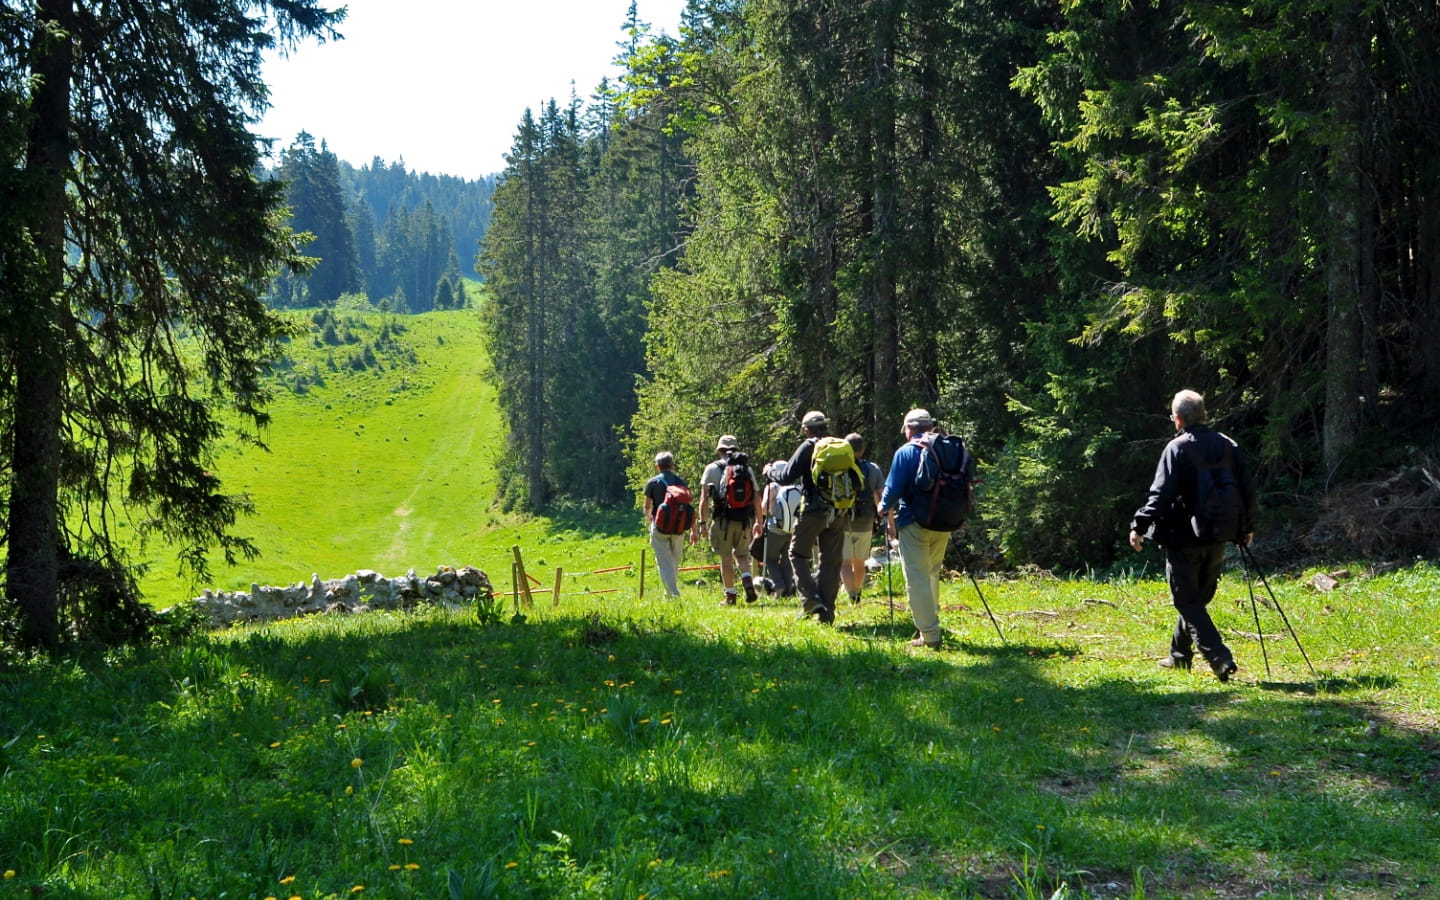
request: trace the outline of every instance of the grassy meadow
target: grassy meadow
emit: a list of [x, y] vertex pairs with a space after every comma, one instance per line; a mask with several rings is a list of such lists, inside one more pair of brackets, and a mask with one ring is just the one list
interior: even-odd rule
[[[577, 571], [639, 561], [629, 542], [616, 537], [639, 535], [640, 514], [528, 521], [495, 510], [497, 455], [504, 451], [504, 429], [492, 385], [484, 376], [488, 364], [478, 318], [472, 309], [401, 317], [354, 313], [336, 314], [356, 343], [316, 346], [313, 339], [295, 339], [277, 376], [288, 384], [315, 379], [300, 391], [280, 390], [270, 409], [274, 423], [261, 435], [268, 452], [236, 441], [222, 448], [215, 465], [229, 491], [250, 495], [258, 513], [239, 522], [236, 531], [255, 540], [262, 556], [232, 567], [215, 558], [210, 582], [197, 585], [181, 575], [169, 549], [154, 545], [143, 558], [150, 570], [140, 585], [150, 603], [163, 607], [197, 595], [200, 589], [247, 590], [253, 582], [272, 586], [340, 577], [364, 568], [395, 577], [413, 567], [423, 577], [442, 565], [474, 565], [509, 578], [510, 547], [520, 543], [540, 566], [549, 547], [558, 542], [585, 548], [569, 557]], [[345, 365], [348, 357], [377, 342], [386, 323], [398, 323], [405, 330], [389, 340], [392, 352], [377, 351], [375, 363], [358, 372]]]
[[[832, 629], [798, 618], [789, 601], [719, 609], [713, 575], [692, 571], [680, 601], [662, 601], [652, 582], [642, 600], [635, 572], [567, 576], [559, 603], [542, 593], [527, 607], [506, 596], [498, 624], [469, 609], [322, 616], [201, 633], [178, 644], [0, 665], [0, 898], [790, 898], [1328, 898], [1362, 900], [1440, 897], [1439, 569], [1425, 560], [1377, 573], [1358, 563], [1331, 593], [1309, 587], [1309, 570], [1269, 573], [1280, 610], [1259, 584], [1255, 605], [1238, 568], [1228, 574], [1212, 610], [1242, 669], [1231, 681], [1158, 669], [1174, 615], [1151, 552], [1138, 572], [1104, 579], [986, 578], [979, 583], [1002, 637], [969, 579], [957, 575], [944, 586], [942, 651], [906, 649], [911, 632], [898, 569], [873, 578], [859, 607], [843, 603]], [[523, 522], [490, 509], [501, 432], [472, 315], [449, 313], [404, 320], [414, 364], [330, 371], [327, 348], [294, 360], [293, 379], [317, 363], [324, 379], [277, 404], [268, 455], [227, 451], [222, 474], [252, 493], [262, 513], [251, 522], [266, 555], [249, 568], [217, 571], [217, 587], [279, 584], [370, 568], [389, 574], [474, 563], [505, 588], [513, 544], [547, 588], [557, 565], [574, 574], [636, 561], [645, 544], [636, 512]], [[146, 585], [161, 606], [192, 593], [157, 567]], [[687, 565], [712, 561], [693, 549]]]

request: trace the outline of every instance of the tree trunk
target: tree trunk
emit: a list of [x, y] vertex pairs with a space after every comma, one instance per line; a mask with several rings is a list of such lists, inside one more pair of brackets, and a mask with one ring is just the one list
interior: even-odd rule
[[891, 428], [903, 403], [900, 396], [897, 354], [899, 344], [898, 321], [896, 314], [899, 241], [897, 232], [898, 178], [896, 162], [896, 90], [894, 70], [896, 13], [888, 1], [877, 10], [872, 59], [873, 95], [882, 99], [874, 104], [873, 121], [875, 148], [873, 171], [874, 226], [872, 235], [874, 292], [874, 332], [872, 339], [874, 350], [875, 395], [871, 400], [870, 420]]
[[9, 595], [17, 602], [22, 618], [22, 642], [30, 647], [54, 648], [59, 641], [58, 584], [60, 537], [58, 507], [65, 352], [61, 348], [65, 250], [66, 175], [70, 164], [69, 120], [73, 15], [69, 0], [45, 0], [39, 6], [31, 68], [37, 80], [25, 166], [31, 189], [29, 215], [40, 259], [38, 277], [21, 290], [16, 316], [14, 440], [12, 481], [9, 508], [7, 578]]
[[1333, 475], [1358, 438], [1361, 423], [1365, 299], [1361, 284], [1366, 259], [1364, 199], [1362, 194], [1365, 69], [1359, 19], [1353, 4], [1346, 4], [1338, 10], [1332, 27], [1330, 88], [1334, 120], [1327, 175], [1330, 228], [1327, 282], [1328, 296], [1326, 394], [1323, 434], [1323, 460], [1328, 474]]

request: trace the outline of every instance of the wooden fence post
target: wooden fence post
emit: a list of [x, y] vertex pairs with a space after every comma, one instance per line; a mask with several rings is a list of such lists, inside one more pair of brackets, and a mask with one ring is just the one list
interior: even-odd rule
[[523, 598], [526, 607], [533, 607], [533, 598], [530, 592], [528, 577], [525, 571], [520, 547], [518, 544], [512, 546], [515, 564], [520, 576], [518, 580], [520, 594]]

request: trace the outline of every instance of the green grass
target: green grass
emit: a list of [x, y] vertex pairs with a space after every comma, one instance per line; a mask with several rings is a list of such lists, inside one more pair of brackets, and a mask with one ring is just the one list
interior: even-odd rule
[[[1263, 591], [1259, 634], [1243, 579], [1229, 575], [1212, 609], [1242, 668], [1233, 682], [1157, 669], [1173, 616], [1164, 585], [1153, 578], [985, 580], [1003, 643], [967, 580], [944, 587], [945, 650], [912, 652], [900, 578], [870, 584], [862, 607], [843, 607], [833, 630], [795, 619], [795, 608], [773, 601], [721, 610], [711, 574], [692, 575], [681, 602], [639, 599], [636, 573], [583, 574], [638, 560], [646, 543], [632, 511], [521, 521], [490, 508], [502, 435], [473, 312], [405, 318], [412, 363], [399, 354], [366, 371], [328, 370], [327, 351], [296, 344], [288, 377], [318, 374], [322, 381], [276, 404], [270, 454], [227, 450], [220, 474], [254, 497], [260, 513], [245, 524], [265, 554], [247, 567], [217, 570], [216, 588], [279, 584], [376, 568], [388, 576], [448, 564], [478, 564], [504, 589], [514, 544], [546, 588], [557, 566], [568, 572], [560, 605], [542, 593], [532, 608], [505, 599], [501, 624], [481, 625], [473, 610], [327, 616], [202, 634], [180, 645], [0, 666], [0, 898], [376, 897], [1167, 898], [1422, 898], [1440, 895], [1440, 762], [1436, 609], [1440, 572], [1425, 562], [1319, 595], [1305, 585], [1306, 571], [1272, 576], [1272, 584], [1319, 675], [1314, 677]], [[158, 564], [145, 585], [160, 606], [194, 593]], [[384, 319], [354, 328], [370, 341]]]
[[[254, 582], [271, 585], [340, 577], [364, 568], [395, 577], [414, 567], [423, 577], [442, 565], [474, 565], [508, 579], [510, 548], [517, 544], [540, 556], [526, 560], [539, 568], [550, 547], [586, 537], [585, 551], [570, 558], [586, 570], [639, 561], [618, 538], [639, 534], [640, 513], [529, 520], [495, 509], [497, 459], [504, 450], [504, 430], [492, 385], [485, 377], [487, 363], [478, 317], [472, 309], [402, 317], [352, 313], [341, 314], [362, 341], [373, 342], [384, 322], [400, 322], [405, 329], [398, 340], [414, 352], [415, 360], [380, 358], [380, 366], [357, 372], [343, 366], [352, 346], [314, 348], [309, 340], [295, 340], [289, 350], [289, 375], [317, 373], [323, 382], [298, 393], [282, 390], [270, 409], [274, 422], [262, 436], [270, 452], [236, 443], [223, 448], [216, 466], [228, 492], [249, 494], [257, 513], [240, 521], [235, 530], [257, 542], [261, 557], [230, 568], [219, 557], [212, 561], [213, 579], [196, 585], [180, 574], [172, 553], [160, 545], [145, 555], [151, 569], [140, 585], [149, 602], [164, 607], [196, 595], [201, 587], [244, 591]], [[339, 372], [328, 369], [327, 357], [340, 360]]]
[[1243, 669], [1232, 682], [1157, 669], [1173, 615], [1161, 582], [1033, 579], [982, 584], [1006, 637], [1002, 643], [967, 581], [945, 587], [945, 650], [907, 652], [908, 612], [888, 608], [882, 581], [830, 629], [796, 619], [789, 604], [716, 609], [713, 587], [690, 588], [682, 601], [638, 600], [627, 575], [619, 593], [538, 601], [521, 622], [482, 628], [469, 611], [322, 617], [208, 634], [183, 646], [27, 665], [0, 673], [0, 867], [0, 897], [346, 897], [507, 897], [1247, 897], [1422, 898], [1440, 893], [1440, 749], [1435, 738], [1438, 570], [1424, 563], [1319, 595], [1294, 576], [1271, 581], [1320, 677], [1312, 677], [1274, 609], [1260, 608], [1273, 675], [1266, 677], [1244, 581], [1228, 577], [1213, 610]]

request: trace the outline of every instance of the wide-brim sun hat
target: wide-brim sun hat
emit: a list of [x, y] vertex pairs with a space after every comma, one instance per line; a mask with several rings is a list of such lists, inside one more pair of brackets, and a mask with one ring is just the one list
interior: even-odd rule
[[739, 448], [738, 439], [733, 435], [727, 435], [720, 436], [717, 442], [716, 450], [734, 450]]

